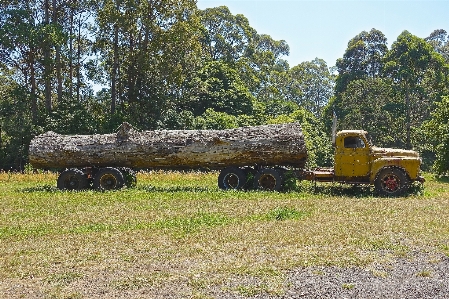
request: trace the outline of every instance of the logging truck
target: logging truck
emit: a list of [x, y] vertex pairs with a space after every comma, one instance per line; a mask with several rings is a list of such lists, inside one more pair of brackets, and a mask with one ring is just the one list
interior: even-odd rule
[[138, 131], [129, 124], [124, 122], [115, 133], [111, 134], [77, 135], [62, 135], [50, 132], [36, 136], [30, 144], [29, 153], [30, 162], [35, 168], [58, 169], [60, 173], [57, 182], [57, 188], [64, 190], [80, 190], [90, 188], [102, 190], [111, 190], [134, 186], [136, 182], [135, 170], [142, 169], [206, 169], [219, 170], [218, 187], [225, 190], [235, 189], [242, 190], [250, 189], [279, 191], [283, 188], [287, 174], [299, 180], [308, 180], [316, 182], [334, 182], [350, 184], [372, 184], [380, 195], [395, 196], [402, 194], [413, 181], [424, 182], [420, 174], [421, 160], [417, 152], [409, 150], [380, 148], [372, 145], [365, 130], [346, 130], [335, 133], [335, 123], [333, 128], [334, 168], [305, 169], [308, 155], [301, 126], [297, 123], [255, 126], [224, 130], [168, 130]]

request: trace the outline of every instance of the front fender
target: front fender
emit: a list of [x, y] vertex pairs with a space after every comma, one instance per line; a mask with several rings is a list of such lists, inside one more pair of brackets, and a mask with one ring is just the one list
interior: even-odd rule
[[374, 183], [377, 175], [380, 170], [385, 167], [394, 167], [401, 168], [407, 174], [409, 178], [413, 181], [417, 180], [420, 170], [421, 160], [413, 157], [387, 157], [385, 158], [380, 158], [375, 160], [372, 165], [370, 179], [370, 183]]

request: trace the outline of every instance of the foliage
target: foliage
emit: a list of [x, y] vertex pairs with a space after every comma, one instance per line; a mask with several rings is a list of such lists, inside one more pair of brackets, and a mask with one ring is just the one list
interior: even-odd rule
[[195, 91], [194, 99], [189, 103], [189, 107], [195, 115], [201, 115], [208, 109], [212, 109], [218, 112], [223, 112], [232, 115], [251, 114], [253, 101], [255, 100], [240, 78], [236, 70], [232, 68], [226, 63], [218, 61], [212, 61], [205, 64], [202, 69], [197, 72], [197, 77], [193, 79], [192, 86]]
[[338, 59], [336, 64], [339, 75], [336, 80], [336, 85], [335, 90], [337, 95], [345, 91], [351, 81], [368, 78], [375, 78], [381, 75], [384, 63], [383, 60], [385, 55], [388, 51], [386, 38], [382, 32], [373, 28], [370, 32], [363, 31], [348, 42], [348, 46], [344, 54], [343, 58]]
[[304, 109], [299, 109], [288, 115], [280, 115], [274, 118], [268, 120], [268, 123], [279, 123], [298, 122], [301, 124], [304, 135], [308, 155], [307, 164], [308, 168], [331, 166], [333, 161], [333, 153], [330, 135], [330, 132], [326, 134], [325, 124], [322, 122], [310, 112]]
[[138, 129], [222, 129], [282, 122], [299, 121], [303, 127], [310, 153], [309, 167], [331, 165], [333, 151], [329, 142], [331, 115], [336, 112], [340, 120], [340, 129], [364, 129], [370, 132], [377, 145], [412, 148], [420, 150], [426, 169], [436, 158], [439, 162], [444, 151], [435, 139], [427, 134], [428, 126], [440, 112], [434, 111], [443, 97], [449, 95], [448, 34], [444, 29], [435, 30], [424, 40], [404, 31], [388, 50], [385, 34], [376, 29], [361, 32], [349, 41], [346, 51], [333, 68], [319, 58], [290, 67], [285, 58], [291, 52], [287, 42], [256, 31], [244, 15], [234, 14], [225, 6], [198, 10], [195, 0], [141, 1], [106, 0], [50, 1], [1, 1], [0, 20], [0, 125], [0, 169], [23, 169], [27, 161], [27, 149], [32, 136], [50, 130], [65, 134], [111, 133], [125, 120]]
[[425, 38], [426, 41], [431, 44], [436, 52], [442, 55], [446, 62], [447, 63], [449, 63], [449, 35], [445, 30], [441, 29], [437, 29], [432, 32], [429, 36], [429, 37]]
[[444, 62], [443, 58], [433, 50], [431, 46], [423, 40], [413, 35], [406, 31], [404, 31], [393, 44], [391, 49], [386, 56], [385, 73], [395, 84], [395, 91], [402, 100], [404, 121], [404, 126], [406, 138], [406, 148], [411, 149], [413, 145], [413, 136], [412, 132], [413, 128], [419, 127], [425, 120], [429, 118], [431, 112], [442, 95], [449, 90], [449, 86], [447, 78], [449, 74], [449, 68]]
[[340, 101], [335, 104], [336, 110], [341, 112], [345, 117], [338, 122], [338, 129], [362, 129], [368, 131], [374, 144], [378, 146], [387, 147], [405, 147], [405, 137], [403, 127], [404, 118], [402, 114], [403, 108], [403, 104], [395, 96], [393, 89], [391, 80], [380, 78], [369, 78], [362, 80], [355, 80], [350, 83], [346, 89], [340, 96]]
[[28, 151], [27, 149], [34, 128], [31, 122], [31, 118], [27, 94], [25, 90], [7, 78], [0, 76], [0, 162], [1, 168], [10, 170], [18, 167], [22, 168], [26, 163]]
[[449, 96], [445, 96], [447, 97], [443, 97], [441, 102], [437, 104], [437, 108], [432, 115], [432, 119], [424, 124], [423, 126], [428, 138], [432, 141], [435, 148], [436, 155], [436, 159], [434, 165], [434, 170], [439, 174], [447, 174], [449, 171]]
[[200, 116], [195, 119], [195, 128], [200, 129], [229, 129], [238, 127], [237, 116], [230, 115], [224, 112], [217, 112], [210, 108], [209, 108]]

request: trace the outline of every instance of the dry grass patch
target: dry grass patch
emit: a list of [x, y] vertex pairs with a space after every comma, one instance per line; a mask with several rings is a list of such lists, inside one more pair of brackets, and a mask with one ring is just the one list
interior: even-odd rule
[[[25, 175], [0, 173], [0, 278], [2, 282], [0, 291], [12, 298], [109, 298], [115, 296], [127, 298], [214, 297], [224, 292], [237, 293], [247, 297], [261, 294], [282, 295], [286, 287], [286, 272], [298, 267], [335, 265], [340, 266], [366, 266], [383, 262], [392, 257], [406, 254], [411, 249], [448, 253], [449, 236], [449, 195], [446, 182], [430, 178], [423, 193], [402, 198], [378, 198], [368, 191], [329, 185], [321, 193], [315, 193], [306, 184], [299, 187], [297, 192], [281, 193], [257, 192], [222, 192], [216, 186], [216, 173], [151, 172], [138, 174], [138, 188], [111, 192], [62, 192], [54, 189], [56, 174]], [[372, 272], [381, 277], [385, 273]]]

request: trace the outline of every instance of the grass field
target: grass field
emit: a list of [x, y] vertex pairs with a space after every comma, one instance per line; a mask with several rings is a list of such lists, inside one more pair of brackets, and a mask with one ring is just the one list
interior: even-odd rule
[[287, 271], [302, 267], [327, 265], [367, 267], [374, 263], [381, 263], [416, 250], [425, 252], [449, 254], [449, 181], [426, 175], [425, 189], [415, 190], [408, 197], [392, 198], [379, 198], [370, 189], [328, 184], [314, 187], [309, 182], [301, 182], [295, 191], [283, 193], [259, 192], [223, 192], [216, 187], [217, 173], [152, 172], [138, 174], [138, 184], [136, 188], [110, 192], [85, 191], [81, 192], [61, 192], [55, 188], [56, 175], [49, 173], [31, 175], [0, 173], [0, 293], [10, 298], [212, 298], [223, 292], [249, 297], [260, 294], [282, 295], [288, 286], [285, 279]]

